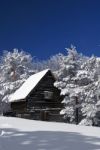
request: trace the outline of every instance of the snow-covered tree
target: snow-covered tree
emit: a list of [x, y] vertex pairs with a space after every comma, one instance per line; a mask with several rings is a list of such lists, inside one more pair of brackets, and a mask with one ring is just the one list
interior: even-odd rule
[[42, 61], [35, 59], [34, 64], [34, 69], [37, 69], [39, 71], [49, 68], [50, 70], [54, 72], [58, 71], [61, 67], [61, 62], [63, 61], [64, 55], [60, 53], [57, 54], [52, 56], [47, 60], [42, 60]]
[[100, 71], [99, 73], [100, 67], [100, 59], [99, 59], [96, 57], [93, 56], [91, 57], [85, 62], [83, 64], [81, 67], [83, 69], [88, 72], [88, 76], [86, 77], [87, 79], [86, 83], [88, 84], [84, 85], [84, 93], [83, 93], [85, 98], [84, 99], [82, 105], [82, 113], [84, 117], [84, 118], [81, 122], [80, 124], [91, 125], [97, 125], [97, 121], [96, 123], [97, 117], [98, 108], [97, 110], [97, 104], [99, 100], [98, 98], [98, 94], [100, 89], [100, 81], [99, 76], [100, 78]]
[[63, 101], [65, 108], [61, 111], [62, 115], [63, 113], [65, 118], [68, 122], [76, 122], [81, 124], [90, 125], [96, 125], [97, 123], [98, 115], [98, 111], [99, 113], [100, 115], [100, 111], [96, 108], [98, 107], [100, 103], [100, 98], [98, 101], [98, 92], [100, 89], [100, 58], [98, 58], [94, 56], [90, 57], [86, 57], [79, 54], [77, 52], [75, 47], [71, 46], [71, 49], [67, 49], [68, 53], [68, 55], [63, 57], [63, 62], [62, 60], [61, 68], [58, 72], [58, 80], [59, 81], [55, 82], [55, 86], [61, 89], [61, 95], [64, 95], [65, 97]]
[[5, 51], [2, 57], [1, 56], [0, 73], [0, 100], [1, 102], [2, 108], [1, 112], [3, 109], [3, 112], [5, 108], [2, 107], [4, 107], [5, 107], [4, 102], [8, 102], [8, 98], [11, 93], [12, 93], [21, 86], [21, 85], [30, 75], [35, 73], [36, 72], [33, 68], [32, 60], [32, 56], [23, 51], [18, 51], [18, 49], [14, 49], [13, 52], [11, 52]]
[[51, 57], [50, 58], [47, 62], [48, 66], [48, 68], [50, 68], [53, 72], [57, 71], [61, 68], [61, 64], [63, 60], [64, 56], [64, 55], [60, 53], [58, 54], [57, 54]]
[[70, 49], [67, 49], [68, 55], [63, 58], [62, 66], [60, 70], [58, 72], [58, 80], [59, 81], [55, 82], [55, 86], [59, 88], [60, 90], [61, 88], [61, 95], [65, 95], [65, 97], [63, 101], [64, 105], [65, 103], [65, 108], [60, 112], [64, 114], [65, 119], [69, 121], [70, 122], [75, 122], [76, 116], [77, 115], [76, 112], [76, 104], [80, 103], [79, 95], [80, 96], [81, 96], [81, 92], [83, 92], [82, 89], [80, 89], [78, 84], [76, 82], [75, 77], [77, 74], [78, 70], [80, 70], [80, 68], [82, 61], [82, 57], [81, 55], [77, 53], [76, 48], [73, 46], [72, 45]]

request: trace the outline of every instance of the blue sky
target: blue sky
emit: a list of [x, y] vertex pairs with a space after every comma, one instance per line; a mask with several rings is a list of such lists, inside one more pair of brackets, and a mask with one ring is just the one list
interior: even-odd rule
[[14, 48], [17, 48], [22, 49], [30, 53], [40, 59], [46, 59], [51, 56], [57, 53], [62, 52], [60, 53], [65, 53], [65, 47], [70, 47], [71, 44], [74, 44], [77, 48], [78, 52], [82, 53], [86, 55], [90, 55], [94, 54], [95, 55], [100, 56], [100, 0], [0, 0], [0, 51], [2, 54], [2, 50], [10, 50]]

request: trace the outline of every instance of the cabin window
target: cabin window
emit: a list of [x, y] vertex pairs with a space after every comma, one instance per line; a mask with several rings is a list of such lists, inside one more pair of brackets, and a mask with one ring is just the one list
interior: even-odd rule
[[53, 95], [53, 92], [49, 91], [44, 91], [44, 98], [47, 99], [52, 99]]

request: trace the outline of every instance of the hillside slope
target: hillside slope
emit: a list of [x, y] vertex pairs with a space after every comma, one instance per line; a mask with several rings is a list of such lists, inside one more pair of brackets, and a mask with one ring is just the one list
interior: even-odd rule
[[0, 150], [100, 150], [100, 128], [92, 127], [90, 127], [71, 125], [63, 123], [55, 123], [29, 120], [16, 118], [4, 117], [0, 117]]

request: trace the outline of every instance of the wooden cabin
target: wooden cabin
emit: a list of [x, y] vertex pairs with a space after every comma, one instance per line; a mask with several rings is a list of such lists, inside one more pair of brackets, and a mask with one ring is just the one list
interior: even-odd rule
[[10, 96], [11, 110], [17, 115], [15, 116], [25, 118], [38, 120], [57, 121], [62, 121], [62, 117], [59, 112], [62, 108], [63, 107], [61, 102], [63, 99], [62, 95], [61, 97], [60, 94], [60, 90], [55, 87], [54, 86], [55, 78], [51, 71], [48, 69], [46, 69], [29, 77], [26, 81], [15, 93]]

